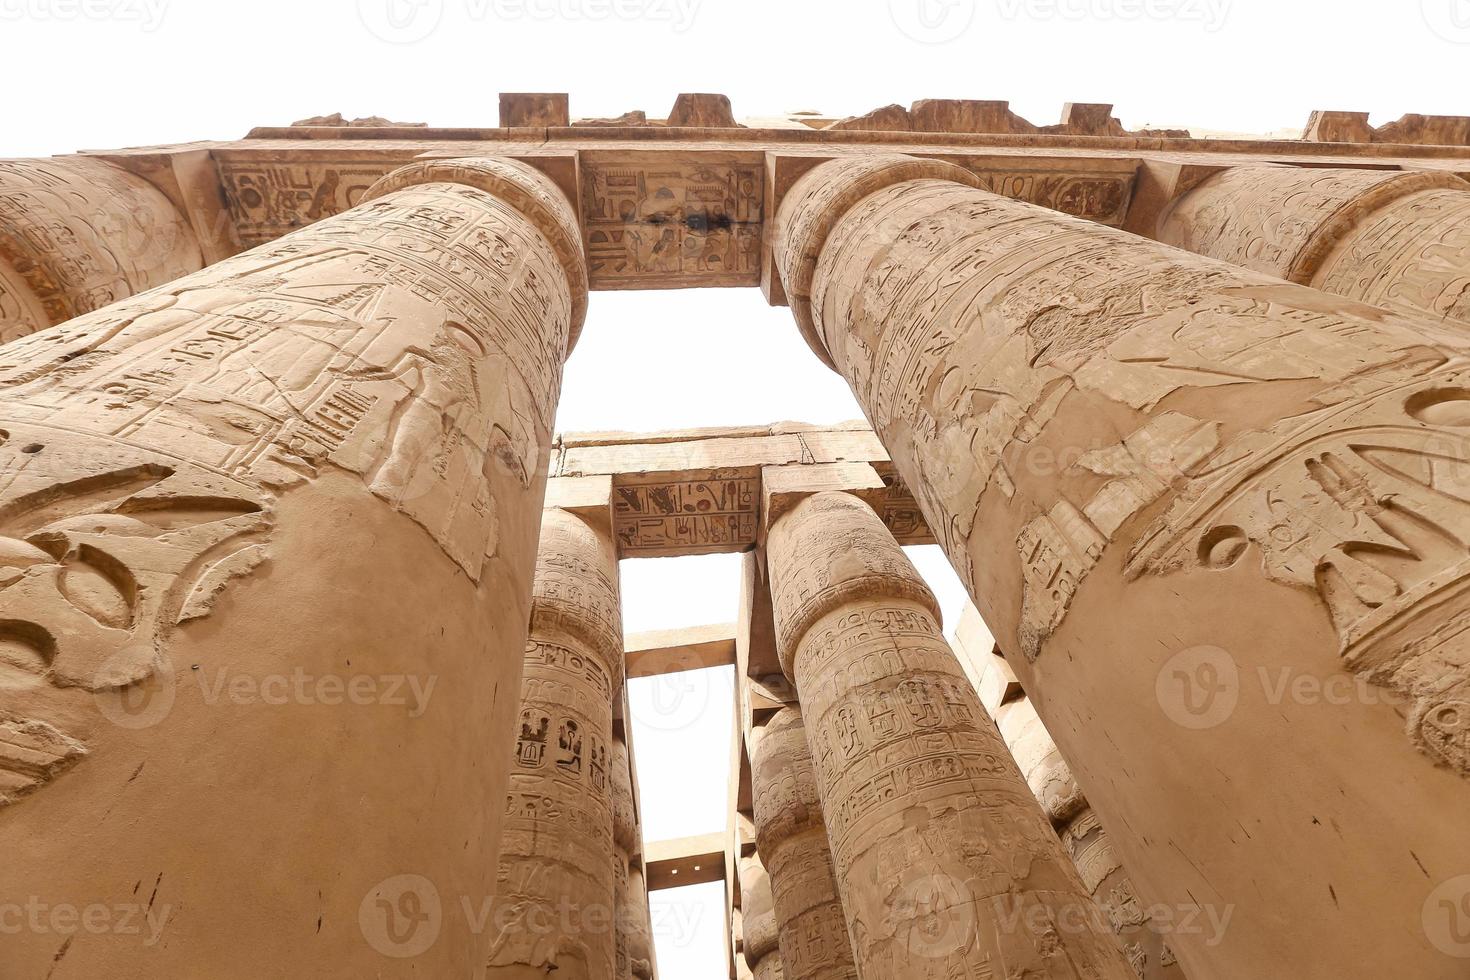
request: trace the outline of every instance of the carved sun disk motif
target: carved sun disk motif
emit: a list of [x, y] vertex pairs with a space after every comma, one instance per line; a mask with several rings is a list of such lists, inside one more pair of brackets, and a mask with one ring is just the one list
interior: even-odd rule
[[1429, 425], [1459, 427], [1470, 427], [1470, 389], [1458, 388], [1436, 388], [1416, 393], [1405, 403], [1405, 411], [1412, 417]]

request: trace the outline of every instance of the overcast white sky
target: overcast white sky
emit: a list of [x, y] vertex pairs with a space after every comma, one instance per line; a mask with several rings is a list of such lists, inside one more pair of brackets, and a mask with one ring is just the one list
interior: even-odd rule
[[[1303, 126], [1312, 108], [1367, 110], [1379, 124], [1407, 112], [1470, 113], [1470, 0], [531, 0], [0, 0], [0, 62], [9, 80], [0, 156], [44, 155], [81, 149], [241, 137], [248, 129], [336, 111], [442, 125], [494, 126], [499, 91], [569, 91], [574, 116], [616, 115], [637, 108], [662, 117], [679, 91], [725, 92], [741, 117], [808, 109], [839, 116], [927, 97], [1011, 99], [1013, 108], [1037, 124], [1056, 122], [1064, 102], [1113, 102], [1125, 124], [1252, 132]], [[844, 384], [816, 363], [799, 340], [786, 311], [766, 308], [755, 290], [596, 294], [583, 343], [568, 366], [560, 428], [637, 430], [792, 420], [829, 422], [861, 416]], [[723, 827], [731, 679], [729, 671], [634, 684], [635, 730], [649, 837], [683, 836]], [[736, 559], [624, 562], [625, 617], [629, 631], [732, 620], [735, 612]], [[663, 980], [715, 980], [722, 977], [718, 885], [654, 897]], [[959, 589], [933, 548], [915, 553], [954, 622]]]

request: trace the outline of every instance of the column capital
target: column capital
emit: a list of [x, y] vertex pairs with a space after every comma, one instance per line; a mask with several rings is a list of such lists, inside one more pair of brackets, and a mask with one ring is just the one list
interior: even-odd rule
[[[798, 643], [817, 621], [842, 605], [874, 596], [909, 599], [923, 606], [939, 620], [940, 610], [933, 594], [876, 513], [860, 499], [845, 492], [825, 492], [811, 496], [778, 521], [769, 534], [768, 552], [807, 557], [803, 560], [769, 562], [779, 658], [789, 679], [795, 681], [794, 662]], [[813, 556], [836, 555], [833, 561], [810, 560]]]
[[818, 259], [831, 231], [846, 213], [867, 196], [898, 183], [927, 179], [945, 180], [984, 189], [978, 177], [963, 168], [947, 162], [898, 154], [888, 154], [839, 159], [820, 165], [799, 180], [786, 197], [778, 212], [773, 246], [787, 296], [803, 337], [819, 358], [832, 369], [837, 369], [823, 336], [812, 303], [812, 292]]
[[544, 234], [566, 272], [572, 295], [572, 313], [566, 353], [568, 357], [574, 348], [584, 325], [588, 306], [589, 276], [578, 219], [573, 205], [551, 179], [530, 165], [506, 157], [422, 160], [400, 167], [380, 179], [365, 192], [361, 201], [366, 202], [414, 185], [434, 183], [451, 183], [467, 185], [489, 193], [513, 207]]
[[1433, 190], [1470, 191], [1470, 182], [1445, 171], [1391, 171], [1263, 166], [1229, 168], [1207, 179], [1175, 201], [1158, 221], [1158, 238], [1168, 245], [1225, 260], [1302, 285], [1312, 285], [1324, 264], [1342, 242], [1368, 216], [1403, 198]]

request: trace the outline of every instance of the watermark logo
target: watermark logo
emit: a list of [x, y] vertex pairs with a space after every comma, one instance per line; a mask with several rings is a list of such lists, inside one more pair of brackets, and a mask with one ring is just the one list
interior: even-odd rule
[[371, 34], [385, 42], [393, 44], [412, 44], [425, 40], [439, 28], [444, 16], [444, 0], [358, 0], [359, 19]]
[[894, 23], [902, 33], [914, 41], [925, 44], [943, 44], [957, 39], [969, 30], [975, 19], [977, 7], [976, 0], [889, 0], [890, 15]]
[[434, 884], [425, 877], [411, 874], [396, 876], [383, 881], [365, 896], [359, 908], [359, 923], [362, 934], [372, 948], [386, 957], [401, 959], [417, 957], [428, 951], [438, 939], [443, 923], [443, 914], [440, 896]]
[[151, 903], [146, 906], [134, 903], [76, 905], [71, 903], [48, 903], [32, 895], [25, 903], [0, 903], [0, 935], [18, 935], [24, 933], [72, 938], [79, 934], [140, 937], [144, 946], [153, 947], [159, 942], [172, 912], [172, 905]]
[[1232, 0], [997, 0], [1000, 16], [1007, 20], [1027, 19], [1039, 21], [1065, 20], [1077, 23], [1167, 21], [1197, 24], [1210, 34], [1219, 31], [1227, 21]]
[[1166, 716], [1182, 727], [1197, 730], [1216, 728], [1231, 718], [1245, 696], [1272, 706], [1286, 705], [1343, 707], [1353, 705], [1385, 705], [1401, 709], [1408, 706], [1411, 700], [1399, 691], [1374, 684], [1366, 675], [1342, 672], [1321, 676], [1288, 664], [1276, 667], [1259, 666], [1244, 675], [1230, 653], [1216, 646], [1198, 646], [1181, 652], [1168, 660], [1156, 676], [1156, 697]]
[[169, 0], [0, 0], [0, 22], [34, 21], [38, 22], [49, 21], [68, 23], [80, 21], [136, 23], [142, 31], [150, 33], [160, 29], [167, 11]]
[[1470, 44], [1470, 0], [1421, 0], [1421, 11], [1425, 22], [1433, 32], [1443, 40], [1457, 44]]
[[[173, 709], [177, 695], [176, 677], [169, 662], [152, 650], [141, 651], [133, 647], [126, 647], [109, 657], [98, 672], [95, 700], [100, 713], [113, 725], [126, 730], [139, 731], [151, 728], [163, 722]], [[113, 674], [127, 665], [149, 661], [153, 664], [150, 675], [141, 681], [120, 686], [113, 682]]]
[[1470, 874], [1446, 881], [1432, 892], [1423, 906], [1422, 920], [1425, 933], [1434, 947], [1441, 952], [1455, 958], [1470, 959]]
[[1156, 697], [1166, 716], [1182, 727], [1194, 730], [1205, 730], [1219, 726], [1231, 717], [1238, 703], [1240, 694], [1240, 674], [1237, 664], [1226, 650], [1214, 646], [1198, 646], [1180, 652], [1167, 661], [1156, 677]]
[[655, 731], [666, 732], [684, 731], [697, 724], [706, 713], [713, 699], [715, 685], [722, 687], [719, 694], [722, 699], [734, 697], [733, 682], [726, 676], [705, 671], [663, 674], [639, 680], [633, 694], [636, 698], [635, 713], [640, 724]]
[[900, 928], [900, 942], [910, 955], [930, 959], [947, 959], [969, 948], [976, 925], [975, 907], [968, 888], [962, 880], [950, 874], [910, 872], [903, 881], [894, 900], [895, 918], [904, 923]]

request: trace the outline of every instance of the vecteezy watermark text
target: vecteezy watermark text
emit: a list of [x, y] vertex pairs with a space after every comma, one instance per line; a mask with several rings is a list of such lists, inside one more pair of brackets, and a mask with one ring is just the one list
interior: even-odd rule
[[359, 18], [368, 31], [381, 40], [397, 44], [410, 44], [424, 40], [437, 31], [444, 21], [448, 4], [453, 3], [471, 23], [528, 21], [545, 22], [560, 21], [565, 22], [586, 21], [598, 23], [612, 21], [644, 22], [665, 24], [677, 33], [683, 33], [693, 26], [701, 0], [358, 0]]
[[1061, 20], [1079, 22], [1136, 21], [1171, 21], [1197, 24], [1212, 33], [1221, 29], [1228, 18], [1232, 0], [995, 0], [1002, 19]]
[[17, 935], [25, 933], [70, 937], [79, 934], [141, 937], [145, 946], [152, 947], [159, 941], [172, 911], [171, 905], [144, 905], [136, 903], [93, 903], [82, 905], [67, 903], [48, 903], [32, 895], [23, 903], [14, 902], [0, 903], [0, 935]]
[[105, 22], [110, 21], [137, 23], [144, 32], [153, 32], [161, 26], [170, 0], [0, 0], [0, 22], [37, 21], [52, 21], [66, 23], [81, 21]]

